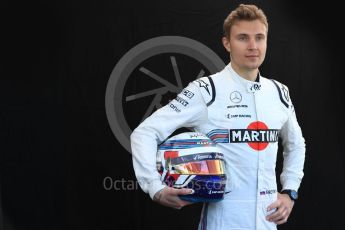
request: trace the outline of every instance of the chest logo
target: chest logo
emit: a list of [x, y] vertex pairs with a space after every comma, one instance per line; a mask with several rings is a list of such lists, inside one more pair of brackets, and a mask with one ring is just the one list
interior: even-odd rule
[[247, 126], [247, 129], [230, 129], [230, 142], [233, 143], [246, 143], [253, 149], [257, 151], [261, 151], [265, 149], [270, 144], [268, 143], [276, 142], [278, 141], [279, 131], [280, 130], [274, 129], [269, 129], [266, 124], [260, 121], [256, 121], [251, 123]]
[[242, 95], [237, 91], [233, 91], [230, 95], [230, 100], [234, 103], [240, 103], [242, 100]]

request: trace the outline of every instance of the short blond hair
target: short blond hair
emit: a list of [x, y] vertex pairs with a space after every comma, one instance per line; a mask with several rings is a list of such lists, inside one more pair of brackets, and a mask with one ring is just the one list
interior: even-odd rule
[[230, 38], [230, 31], [232, 26], [235, 22], [244, 20], [247, 21], [260, 20], [266, 27], [268, 32], [268, 24], [266, 16], [263, 11], [256, 6], [254, 5], [250, 5], [240, 4], [237, 8], [230, 13], [224, 21], [223, 28], [224, 32], [224, 36], [228, 39]]

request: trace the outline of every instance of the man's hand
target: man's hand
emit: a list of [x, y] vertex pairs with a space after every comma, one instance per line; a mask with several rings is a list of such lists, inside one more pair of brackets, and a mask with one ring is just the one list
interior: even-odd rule
[[294, 201], [290, 199], [290, 197], [286, 194], [282, 194], [278, 193], [278, 195], [277, 200], [268, 206], [267, 211], [272, 211], [270, 210], [276, 209], [276, 211], [266, 217], [267, 220], [276, 223], [277, 225], [281, 224], [286, 223], [289, 216], [291, 212], [294, 205]]
[[194, 191], [191, 189], [181, 188], [183, 189], [177, 189], [169, 187], [166, 187], [161, 190], [157, 192], [154, 196], [153, 200], [165, 206], [170, 207], [177, 209], [181, 209], [183, 207], [187, 205], [192, 204], [192, 202], [188, 202], [180, 199], [178, 195], [185, 195], [192, 194]]

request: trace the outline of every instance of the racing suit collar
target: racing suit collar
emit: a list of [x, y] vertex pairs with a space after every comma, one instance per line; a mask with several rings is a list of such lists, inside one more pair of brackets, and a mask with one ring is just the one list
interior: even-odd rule
[[248, 92], [252, 92], [253, 93], [259, 90], [260, 90], [261, 86], [260, 79], [260, 73], [259, 71], [255, 81], [251, 81], [241, 77], [232, 67], [230, 62], [226, 67], [226, 68], [230, 73], [230, 77], [236, 82], [244, 87]]

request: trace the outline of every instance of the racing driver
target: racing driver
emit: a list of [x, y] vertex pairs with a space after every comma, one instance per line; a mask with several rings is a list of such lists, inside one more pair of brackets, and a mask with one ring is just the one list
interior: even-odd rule
[[[200, 78], [192, 82], [171, 102], [158, 110], [140, 124], [131, 135], [131, 144], [135, 173], [141, 187], [154, 200], [163, 205], [179, 209], [191, 203], [182, 200], [177, 196], [192, 193], [191, 189], [175, 189], [162, 184], [159, 174], [156, 169], [155, 159], [158, 145], [171, 135], [176, 129], [183, 127], [189, 127], [198, 132], [204, 133], [222, 149], [225, 157], [227, 178], [226, 193], [222, 201], [213, 203], [205, 203], [201, 215], [199, 229], [212, 229], [216, 230], [227, 229], [269, 229], [276, 229], [276, 225], [285, 223], [291, 213], [303, 175], [303, 171], [305, 155], [305, 143], [287, 87], [281, 83], [261, 76], [258, 68], [264, 61], [267, 44], [268, 23], [265, 15], [262, 10], [253, 5], [245, 5], [241, 4], [227, 16], [224, 22], [224, 36], [222, 40], [225, 49], [229, 52], [231, 62], [221, 71], [210, 76]], [[277, 192], [276, 175], [275, 171], [279, 137], [282, 141], [284, 162], [280, 180], [282, 187], [282, 191]]]

